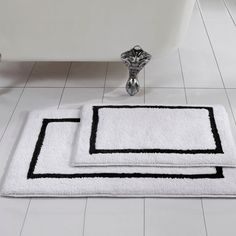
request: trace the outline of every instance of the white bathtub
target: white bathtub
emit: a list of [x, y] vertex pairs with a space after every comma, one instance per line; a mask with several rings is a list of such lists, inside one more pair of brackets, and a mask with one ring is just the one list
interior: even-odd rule
[[154, 55], [160, 55], [176, 48], [181, 41], [186, 31], [191, 15], [195, 0], [83, 0], [8, 0], [0, 2], [0, 52], [2, 60], [17, 60], [21, 61], [26, 60], [81, 61], [113, 61], [120, 60], [120, 54], [133, 46], [138, 44], [146, 51]]

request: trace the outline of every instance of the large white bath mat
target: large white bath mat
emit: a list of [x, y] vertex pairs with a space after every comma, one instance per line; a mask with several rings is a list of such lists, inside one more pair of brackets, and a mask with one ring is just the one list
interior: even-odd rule
[[81, 126], [77, 136], [78, 143], [72, 163], [74, 165], [92, 165], [96, 166], [101, 165], [116, 165], [167, 166], [171, 165], [180, 166], [231, 166], [236, 164], [236, 151], [234, 141], [232, 136], [227, 114], [224, 108], [220, 106], [167, 106], [145, 105], [85, 105], [81, 111]]
[[210, 197], [232, 197], [236, 196], [236, 173], [235, 168], [209, 167], [181, 168], [153, 167], [72, 167], [69, 165], [73, 147], [76, 143], [74, 137], [79, 126], [79, 111], [64, 110], [66, 111], [53, 111], [35, 112], [30, 115], [25, 128], [20, 139], [5, 177], [1, 192], [3, 196], [24, 197], [30, 196], [35, 197], [42, 196], [65, 197], [102, 196], [125, 197], [139, 197], [143, 196], [150, 197], [201, 197], [205, 196]]

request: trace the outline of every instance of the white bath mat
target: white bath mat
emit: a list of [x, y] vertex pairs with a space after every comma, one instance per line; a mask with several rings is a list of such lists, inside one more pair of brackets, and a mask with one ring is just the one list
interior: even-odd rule
[[236, 165], [236, 150], [233, 138], [231, 132], [228, 117], [224, 108], [220, 106], [167, 106], [145, 105], [86, 105], [82, 108], [81, 115], [81, 125], [80, 130], [77, 135], [78, 144], [75, 148], [75, 154], [71, 164], [75, 166], [88, 165], [98, 166], [113, 165], [167, 166], [171, 165], [180, 166], [231, 166]]
[[150, 197], [216, 197], [232, 197], [236, 196], [236, 173], [235, 168], [210, 167], [182, 168], [152, 167], [73, 167], [69, 165], [75, 139], [74, 139], [79, 123], [79, 111], [69, 110], [60, 111], [51, 111], [35, 112], [30, 115], [25, 128], [20, 139], [5, 177], [1, 192], [3, 196], [24, 197], [30, 196], [35, 197], [41, 196], [66, 197], [101, 196], [124, 197], [139, 197], [143, 196]]

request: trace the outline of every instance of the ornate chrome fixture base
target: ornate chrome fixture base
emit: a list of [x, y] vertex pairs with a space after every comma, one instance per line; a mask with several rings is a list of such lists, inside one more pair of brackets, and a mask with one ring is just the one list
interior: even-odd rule
[[121, 60], [125, 63], [129, 70], [129, 78], [126, 84], [126, 90], [129, 95], [132, 96], [139, 92], [140, 87], [139, 82], [137, 76], [138, 74], [143, 68], [151, 59], [151, 55], [144, 51], [140, 46], [136, 45], [136, 46], [132, 48], [132, 49], [121, 54]]

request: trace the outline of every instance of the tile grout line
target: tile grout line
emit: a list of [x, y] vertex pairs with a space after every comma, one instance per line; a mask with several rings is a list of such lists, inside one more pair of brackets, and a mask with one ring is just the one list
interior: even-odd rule
[[[31, 69], [29, 73], [26, 81], [21, 93], [17, 102], [11, 115], [4, 131], [1, 137], [0, 142], [0, 144], [7, 130], [15, 112], [22, 97], [25, 90], [27, 84], [29, 80], [30, 79], [36, 64], [36, 62], [34, 62]], [[22, 232], [28, 213], [29, 208], [31, 201], [31, 197], [28, 201], [27, 207], [24, 217], [21, 228], [19, 236], [20, 234], [21, 236]]]
[[27, 215], [28, 217], [28, 213], [31, 203], [31, 199], [30, 199], [26, 210], [22, 225], [19, 236], [21, 236], [23, 231], [24, 226], [26, 221]]
[[[13, 117], [13, 115], [14, 115], [18, 105], [23, 95], [24, 91], [26, 87], [26, 85], [30, 78], [34, 69], [36, 63], [35, 62], [32, 66], [32, 67], [28, 75], [28, 77], [25, 84], [23, 88], [16, 104], [8, 121], [1, 137], [0, 138], [0, 145], [6, 132]], [[21, 229], [20, 234], [20, 236], [25, 222], [25, 220], [27, 216], [29, 207], [31, 200], [30, 198], [27, 206], [27, 209], [25, 213], [24, 220], [23, 220]]]
[[226, 87], [223, 78], [219, 65], [214, 49], [214, 48], [211, 41], [210, 36], [208, 32], [207, 28], [203, 14], [199, 1], [200, 0], [197, 0], [197, 4], [201, 17], [202, 21], [204, 25], [205, 31], [207, 35], [211, 48], [216, 64], [219, 74], [220, 75], [223, 86], [225, 93], [226, 96], [229, 104], [230, 110], [234, 119], [234, 122], [236, 126], [236, 118], [235, 118], [231, 103]]
[[146, 102], [146, 71], [144, 66], [144, 105]]
[[31, 76], [32, 76], [33, 71], [37, 64], [37, 60], [36, 63], [35, 61], [30, 72], [30, 78], [29, 76], [24, 86], [24, 88], [27, 88], [27, 85]]
[[[181, 61], [181, 57], [179, 49], [178, 48], [179, 59], [181, 70], [181, 72], [182, 76], [184, 85], [185, 97], [186, 104], [188, 104], [187, 92], [186, 91], [185, 82], [184, 78], [183, 69]], [[206, 223], [204, 210], [203, 206], [203, 202], [202, 197], [200, 201], [201, 201], [202, 216], [203, 214], [204, 225], [206, 236], [208, 236], [207, 228]]]
[[[219, 88], [215, 87], [213, 88], [207, 87], [185, 87], [188, 89], [213, 89], [224, 90], [225, 88]], [[228, 89], [236, 89], [236, 88], [226, 88]]]
[[[48, 89], [55, 88], [63, 88], [65, 87], [63, 86], [55, 86], [57, 87], [49, 86], [33, 86], [31, 87], [26, 87], [26, 89], [45, 88], [50, 88]], [[184, 87], [169, 87], [150, 86], [146, 86], [146, 88], [150, 88], [167, 89], [183, 89]], [[221, 89], [223, 90], [225, 88], [215, 87], [186, 87], [186, 89]], [[101, 87], [80, 87], [76, 86], [72, 87], [73, 86], [68, 86], [64, 88], [67, 88], [74, 89], [78, 88], [82, 89], [97, 88], [104, 88], [103, 86]], [[12, 89], [16, 88], [23, 89], [24, 87], [25, 86], [19, 87], [20, 86], [8, 87], [1, 87], [0, 85], [0, 89]], [[126, 87], [113, 87], [109, 86], [105, 88], [120, 88], [122, 89]], [[236, 88], [236, 87], [230, 87], [232, 88], [227, 87], [226, 89], [233, 90], [235, 90]]]
[[88, 198], [86, 198], [85, 206], [84, 210], [83, 221], [83, 225], [82, 236], [86, 235], [85, 234], [85, 231], [86, 217], [87, 210]]
[[23, 94], [24, 90], [24, 88], [22, 88], [22, 90], [17, 101], [15, 106], [14, 107], [9, 119], [0, 138], [0, 144], [7, 130], [11, 120], [12, 120], [12, 118], [19, 103]]
[[65, 87], [66, 89], [66, 85], [71, 69], [72, 63], [71, 61], [68, 69], [68, 72], [67, 72], [65, 81], [64, 86], [62, 90], [62, 91], [59, 102], [57, 109], [59, 109], [59, 108], [61, 104], [62, 98], [64, 93]]
[[181, 58], [180, 50], [178, 47], [178, 51], [179, 63], [181, 71], [182, 81], [183, 79], [184, 90], [186, 103], [188, 104], [187, 94], [185, 80], [184, 76], [182, 63]]
[[24, 87], [20, 87], [23, 89], [22, 90], [16, 103], [16, 105], [15, 105], [10, 117], [3, 132], [3, 133], [0, 138], [0, 144], [6, 132], [11, 120], [12, 120], [12, 118], [19, 103], [21, 99], [23, 94], [26, 87], [26, 85], [32, 74], [34, 67], [35, 63], [36, 64], [35, 62], [32, 66], [32, 67], [29, 73], [26, 81]]
[[[19, 236], [21, 236], [23, 231], [23, 230], [28, 214], [31, 203], [32, 198], [30, 198], [28, 203], [26, 212], [25, 213], [24, 220], [23, 220]], [[34, 69], [37, 63], [36, 61], [33, 65], [28, 77], [28, 78], [23, 89], [22, 94], [20, 98], [21, 98], [23, 94], [29, 80], [30, 79]], [[20, 101], [19, 99], [19, 102], [16, 104], [18, 105]]]
[[[87, 213], [87, 207], [89, 199], [87, 197], [86, 199], [84, 211], [83, 220], [83, 225], [82, 236], [86, 235], [85, 234], [86, 217]], [[109, 63], [108, 61], [106, 65], [106, 70], [104, 82], [103, 93], [102, 98], [102, 102], [103, 104], [104, 97], [106, 86], [105, 87], [106, 83], [107, 76]]]
[[[24, 218], [21, 229], [19, 236], [21, 236], [23, 231], [24, 226], [28, 215], [29, 209], [31, 204], [32, 198], [30, 198], [29, 201], [26, 212]], [[68, 72], [65, 83], [64, 87], [62, 91], [62, 93], [60, 97], [59, 104], [57, 108], [58, 109], [60, 105], [61, 100], [65, 87], [67, 79], [69, 74], [70, 68], [71, 67], [70, 65]], [[27, 84], [32, 74], [34, 68], [36, 64], [35, 62], [33, 66], [33, 67], [27, 81], [23, 90], [26, 88], [26, 84]]]
[[[226, 97], [227, 97], [228, 102], [232, 116], [233, 116], [234, 122], [236, 125], [236, 121], [232, 107], [230, 99], [226, 88], [225, 85], [221, 71], [219, 65], [214, 49], [211, 41], [210, 36], [208, 32], [206, 24], [201, 7], [199, 1], [200, 0], [197, 0], [197, 4], [201, 17], [202, 21], [204, 25], [205, 31], [207, 35], [211, 48], [216, 64], [217, 68], [221, 78], [222, 82]], [[203, 201], [204, 201], [201, 197], [201, 202], [203, 214], [205, 228], [206, 234], [206, 236], [208, 236], [207, 225], [206, 221], [206, 217], [204, 207]]]
[[146, 198], [143, 198], [143, 236], [147, 235], [146, 234]]
[[203, 214], [204, 225], [205, 227], [206, 236], [208, 236], [208, 232], [207, 228], [206, 219], [205, 212], [203, 204], [203, 200], [201, 197], [201, 206]]
[[234, 18], [231, 12], [230, 8], [227, 3], [226, 0], [222, 0], [225, 7], [235, 27], [236, 25], [236, 23]]
[[[223, 78], [222, 73], [221, 73], [217, 58], [212, 44], [209, 33], [207, 29], [206, 23], [204, 18], [203, 15], [202, 10], [200, 6], [199, 0], [197, 0], [197, 6], [203, 23], [205, 31], [206, 34], [212, 51], [219, 74], [221, 78], [225, 93], [230, 107], [231, 112], [233, 116], [234, 118], [234, 116], [231, 105], [227, 92], [225, 88], [225, 84]], [[202, 197], [201, 199], [201, 204], [203, 216], [204, 221], [204, 225], [206, 234], [206, 236], [208, 236], [207, 224], [206, 219], [204, 207], [203, 202], [204, 201]]]
[[106, 67], [105, 77], [104, 82], [103, 92], [102, 99], [102, 104], [103, 102], [106, 88], [106, 84], [107, 76], [108, 72], [109, 62], [107, 62]]
[[109, 62], [107, 62], [106, 65], [105, 78], [103, 88], [106, 88], [106, 82], [108, 71], [109, 66]]

